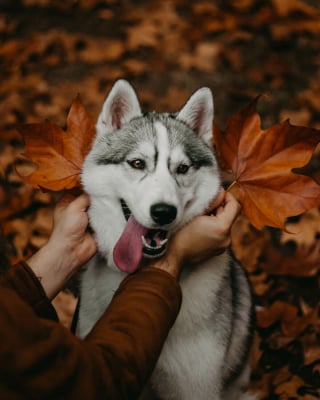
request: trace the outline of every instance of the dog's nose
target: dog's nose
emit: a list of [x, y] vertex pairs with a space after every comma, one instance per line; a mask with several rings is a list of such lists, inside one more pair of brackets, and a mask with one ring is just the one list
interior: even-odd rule
[[150, 207], [150, 214], [153, 220], [158, 224], [163, 225], [171, 223], [176, 217], [177, 213], [177, 209], [176, 207], [169, 204], [163, 203], [156, 203]]

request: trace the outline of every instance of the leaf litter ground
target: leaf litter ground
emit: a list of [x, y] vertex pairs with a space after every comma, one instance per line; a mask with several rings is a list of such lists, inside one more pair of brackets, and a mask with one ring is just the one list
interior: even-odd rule
[[[255, 0], [225, 1], [146, 1], [118, 3], [110, 0], [102, 2], [97, 0], [69, 2], [26, 0], [13, 3], [5, 0], [0, 5], [0, 50], [1, 86], [0, 177], [1, 259], [3, 268], [20, 258], [25, 257], [44, 244], [51, 230], [52, 208], [57, 195], [35, 190], [21, 181], [13, 169], [16, 160], [27, 173], [33, 167], [17, 156], [23, 149], [20, 138], [12, 128], [16, 123], [39, 123], [46, 119], [62, 127], [71, 103], [78, 93], [91, 114], [96, 118], [104, 98], [116, 78], [125, 77], [134, 85], [146, 110], [177, 110], [194, 90], [207, 84], [214, 92], [216, 121], [223, 129], [228, 118], [258, 95], [266, 94], [258, 107], [265, 128], [290, 118], [293, 124], [320, 128], [320, 103], [319, 98], [320, 66], [320, 9], [317, 1], [287, 0], [259, 1]], [[257, 329], [252, 361], [253, 370], [251, 386], [261, 399], [315, 399], [320, 397], [319, 255], [320, 251], [320, 210], [316, 208], [290, 221], [289, 230], [291, 234], [268, 228], [259, 231], [252, 227], [245, 218], [239, 218], [233, 230], [233, 250], [247, 269], [252, 282], [257, 306]], [[63, 323], [68, 325], [73, 311], [74, 299], [70, 294], [64, 293], [54, 301]], [[303, 172], [320, 181], [318, 150], [315, 155]], [[231, 181], [225, 174], [226, 185]]]

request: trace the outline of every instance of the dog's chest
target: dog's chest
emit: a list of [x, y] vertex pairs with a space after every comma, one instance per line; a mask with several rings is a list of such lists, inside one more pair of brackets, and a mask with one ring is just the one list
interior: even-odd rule
[[[218, 300], [217, 298], [225, 273], [227, 262], [227, 254], [211, 259], [204, 263], [183, 272], [180, 281], [183, 297], [182, 306], [176, 321], [172, 329], [172, 336], [174, 336], [176, 331], [180, 333], [184, 331], [189, 332], [202, 326], [205, 327], [208, 322], [212, 320], [211, 315]], [[85, 336], [102, 314], [111, 301], [114, 294], [126, 274], [108, 267], [104, 262], [94, 257], [90, 262], [87, 269], [84, 273], [82, 280], [81, 295], [81, 317], [79, 323], [79, 336]]]
[[114, 294], [122, 281], [126, 275], [120, 271], [116, 271], [106, 266], [105, 261], [103, 261], [96, 256], [89, 261], [86, 269], [83, 273], [81, 281], [80, 308], [78, 326], [78, 335], [81, 337], [85, 337], [90, 331], [96, 322], [101, 316], [111, 301]]
[[200, 326], [205, 326], [211, 319], [216, 307], [220, 300], [221, 290], [222, 285], [225, 279], [228, 262], [228, 255], [224, 254], [220, 256], [212, 258], [201, 264], [190, 267], [190, 269], [184, 271], [179, 282], [182, 290], [183, 299], [181, 309], [172, 330], [191, 332], [193, 330], [198, 330]]
[[205, 263], [195, 266], [190, 270], [184, 272], [180, 282], [183, 298], [181, 309], [177, 318], [167, 338], [156, 366], [151, 381], [159, 396], [164, 395], [170, 390], [176, 390], [177, 386], [182, 389], [187, 384], [188, 378], [194, 376], [193, 366], [197, 359], [197, 374], [202, 380], [205, 376], [209, 383], [214, 375], [214, 370], [219, 370], [219, 364], [225, 352], [225, 340], [226, 328], [216, 320], [215, 315], [218, 306], [221, 301], [221, 296], [225, 284], [228, 267], [228, 258], [225, 254], [209, 260]]

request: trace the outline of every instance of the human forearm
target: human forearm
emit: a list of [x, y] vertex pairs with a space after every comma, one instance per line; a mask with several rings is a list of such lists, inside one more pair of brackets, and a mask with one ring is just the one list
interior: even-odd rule
[[75, 272], [92, 257], [96, 250], [96, 245], [93, 236], [87, 231], [88, 223], [88, 217], [86, 211], [89, 204], [88, 196], [83, 194], [76, 199], [68, 193], [57, 203], [54, 213], [54, 228], [49, 240], [43, 247], [28, 260], [29, 265], [41, 283], [49, 299], [53, 299]]
[[122, 399], [137, 398], [153, 369], [165, 339], [177, 315], [181, 302], [181, 293], [178, 284], [170, 275], [162, 271], [147, 268], [128, 277], [121, 285], [109, 307], [85, 341], [80, 340], [59, 324], [37, 318], [31, 308], [12, 290], [5, 288], [0, 291], [0, 304], [2, 320], [0, 324], [0, 338], [7, 338], [0, 343], [0, 391], [4, 398], [49, 398], [62, 399], [95, 398]]
[[75, 264], [70, 262], [69, 258], [64, 256], [63, 252], [55, 248], [49, 244], [47, 244], [27, 260], [29, 266], [41, 284], [48, 298], [52, 300], [63, 287], [76, 271]]

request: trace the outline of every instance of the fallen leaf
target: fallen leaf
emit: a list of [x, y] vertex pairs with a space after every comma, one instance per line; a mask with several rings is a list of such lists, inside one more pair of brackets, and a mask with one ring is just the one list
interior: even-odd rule
[[262, 308], [257, 311], [256, 317], [258, 326], [264, 328], [268, 327], [276, 322], [280, 322], [281, 326], [281, 330], [284, 336], [289, 337], [295, 338], [303, 332], [308, 326], [312, 326], [312, 323], [317, 320], [318, 309], [311, 310], [308, 314], [301, 316], [298, 315], [298, 308], [289, 303], [285, 302], [279, 300], [274, 302], [270, 307], [266, 308]]
[[308, 277], [317, 276], [319, 269], [320, 245], [319, 241], [317, 241], [310, 246], [304, 245], [298, 246], [293, 254], [289, 255], [282, 251], [271, 245], [267, 246], [265, 250], [262, 254], [260, 264], [261, 268], [269, 274], [274, 275], [304, 277]]
[[39, 209], [34, 220], [32, 224], [32, 231], [30, 239], [30, 243], [33, 248], [39, 248], [43, 246], [48, 240], [52, 231], [52, 208], [42, 208]]
[[256, 319], [257, 317], [257, 325], [260, 327], [265, 328], [279, 321], [283, 320], [290, 321], [294, 320], [297, 316], [298, 311], [296, 307], [288, 303], [281, 301], [275, 301], [270, 307], [266, 308], [261, 308], [257, 310]]
[[293, 169], [306, 165], [311, 158], [314, 150], [320, 139], [320, 131], [310, 128], [292, 125], [287, 121], [275, 125], [262, 131], [260, 117], [256, 110], [257, 98], [246, 107], [243, 111], [236, 114], [228, 120], [226, 131], [222, 132], [216, 125], [214, 129], [214, 141], [218, 158], [222, 169], [232, 170], [235, 180], [229, 189], [235, 194], [242, 206], [243, 214], [247, 216], [252, 224], [260, 230], [264, 225], [285, 229], [285, 221], [287, 217], [298, 215], [320, 204], [320, 186], [312, 178], [292, 172]]
[[255, 271], [260, 261], [263, 250], [267, 246], [270, 241], [270, 233], [266, 230], [258, 230], [254, 228], [248, 219], [243, 216], [239, 216], [233, 226], [231, 231], [232, 249], [237, 259], [246, 269], [250, 273]]
[[299, 377], [295, 375], [289, 374], [287, 380], [283, 382], [277, 382], [273, 383], [275, 384], [275, 391], [276, 395], [280, 396], [279, 398], [282, 400], [289, 400], [295, 398], [300, 387], [304, 385], [304, 381]]
[[23, 258], [27, 256], [26, 251], [31, 233], [32, 229], [30, 222], [30, 218], [20, 219], [22, 218], [18, 218], [10, 220], [12, 219], [7, 220], [2, 223], [2, 230], [4, 237], [10, 237], [13, 245], [13, 254], [11, 254], [10, 260], [13, 264], [17, 262]]
[[[24, 181], [36, 188], [40, 188], [48, 190], [57, 191], [68, 189], [72, 189], [80, 186], [80, 179], [81, 167], [84, 159], [90, 149], [95, 132], [94, 124], [78, 96], [73, 102], [67, 118], [67, 129], [65, 131], [55, 124], [48, 121], [37, 124], [26, 124], [20, 125], [16, 128], [23, 136], [25, 143], [25, 152], [23, 155], [36, 164], [37, 169], [29, 175], [26, 176], [20, 175]], [[18, 167], [16, 172], [20, 173]]]
[[320, 209], [316, 207], [303, 214], [300, 219], [296, 222], [292, 222], [288, 223], [288, 228], [289, 232], [282, 232], [281, 235], [280, 243], [283, 244], [294, 241], [299, 246], [305, 246], [305, 248], [310, 248], [314, 245], [317, 240], [317, 237], [320, 232]]
[[280, 16], [286, 16], [290, 14], [290, 13], [299, 12], [299, 15], [304, 14], [309, 16], [312, 17], [318, 13], [318, 10], [316, 6], [309, 5], [304, 2], [300, 0], [272, 0], [271, 2], [276, 10], [277, 14]]

